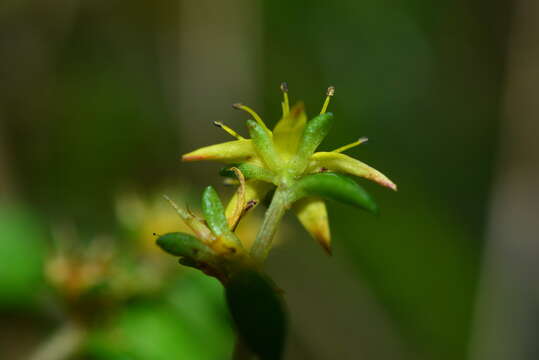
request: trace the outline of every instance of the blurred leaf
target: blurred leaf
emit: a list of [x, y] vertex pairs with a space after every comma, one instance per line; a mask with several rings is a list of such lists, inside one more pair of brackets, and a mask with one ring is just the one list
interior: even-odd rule
[[230, 352], [233, 341], [233, 332], [230, 326], [222, 286], [216, 279], [203, 275], [199, 272], [194, 270], [186, 270], [182, 277], [175, 285], [169, 296], [169, 301], [177, 312], [181, 314], [182, 318], [190, 324], [191, 331], [196, 337], [211, 339], [212, 345], [217, 355]]
[[276, 360], [281, 359], [284, 347], [287, 323], [285, 305], [282, 297], [272, 280], [265, 275], [253, 270], [243, 270], [232, 277], [226, 287], [226, 295], [228, 306], [238, 332], [249, 348], [259, 356], [261, 360]]
[[35, 299], [36, 291], [43, 282], [43, 262], [45, 254], [44, 243], [45, 243], [44, 234], [37, 221], [28, 211], [17, 207], [7, 206], [0, 207], [0, 305], [25, 305], [30, 303]]
[[[456, 225], [447, 214], [432, 201], [427, 201], [418, 193], [412, 193], [408, 188], [408, 194], [398, 193], [401, 198], [391, 200], [393, 206], [385, 206], [382, 217], [359, 217], [351, 212], [339, 212], [340, 216], [335, 219], [334, 233], [336, 252], [342, 245], [358, 271], [358, 276], [366, 280], [395, 321], [402, 334], [427, 358], [440, 359], [461, 359], [465, 357], [470, 329], [478, 260], [474, 242], [464, 230]], [[361, 223], [351, 230], [350, 224], [357, 224]]]
[[[215, 306], [216, 300], [208, 289], [208, 284], [197, 280], [207, 278], [198, 274], [194, 276], [189, 275], [181, 279], [173, 287], [172, 292], [166, 302], [161, 301], [153, 302], [142, 302], [127, 306], [117, 319], [113, 320], [111, 325], [97, 330], [92, 334], [87, 346], [88, 354], [97, 359], [134, 359], [138, 360], [183, 359], [190, 360], [195, 359], [210, 360], [227, 358], [232, 348], [232, 338], [229, 334], [231, 330], [226, 327], [226, 319], [215, 316], [217, 312]], [[219, 289], [219, 284], [215, 283]]]

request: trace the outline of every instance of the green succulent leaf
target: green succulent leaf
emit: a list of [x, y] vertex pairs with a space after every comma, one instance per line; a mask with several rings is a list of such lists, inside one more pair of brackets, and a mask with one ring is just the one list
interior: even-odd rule
[[301, 198], [309, 196], [317, 196], [342, 202], [356, 207], [361, 208], [376, 214], [378, 213], [378, 206], [367, 192], [353, 180], [348, 177], [338, 174], [330, 172], [306, 175], [298, 181], [291, 190], [292, 194], [291, 202], [295, 202]]
[[198, 239], [192, 235], [180, 232], [174, 232], [159, 236], [155, 243], [166, 252], [175, 256], [185, 257], [191, 259], [197, 259], [206, 258], [212, 254], [212, 250]]
[[[208, 186], [204, 191], [202, 197], [202, 210], [208, 226], [215, 236], [221, 240], [216, 241], [217, 245], [223, 245], [234, 254], [237, 250], [244, 248], [241, 243], [234, 233], [230, 230], [223, 205], [216, 191], [212, 186]], [[210, 245], [214, 250], [218, 251], [214, 246]]]
[[282, 160], [276, 150], [273, 141], [271, 133], [267, 131], [259, 124], [253, 120], [247, 120], [247, 126], [251, 137], [255, 147], [256, 152], [263, 161], [267, 166], [269, 168], [275, 171], [279, 170], [282, 166]]
[[260, 180], [262, 181], [271, 183], [274, 182], [274, 174], [270, 171], [266, 169], [252, 164], [246, 163], [241, 163], [237, 164], [233, 164], [225, 167], [220, 170], [220, 175], [227, 177], [236, 178], [235, 172], [230, 169], [235, 167], [241, 171], [244, 176], [247, 180], [252, 179]]
[[328, 134], [333, 122], [333, 114], [329, 112], [327, 113], [321, 114], [310, 120], [307, 124], [304, 130], [299, 144], [297, 153], [294, 159], [294, 165], [293, 165], [298, 173], [302, 173], [307, 166], [310, 158], [321, 143]]
[[228, 307], [238, 332], [249, 348], [262, 360], [277, 360], [281, 359], [284, 347], [287, 324], [287, 318], [284, 301], [272, 280], [265, 275], [255, 270], [242, 270], [231, 277], [225, 288]]
[[202, 197], [202, 208], [203, 214], [208, 226], [211, 230], [217, 237], [230, 232], [225, 214], [223, 205], [216, 191], [212, 186], [205, 187]]

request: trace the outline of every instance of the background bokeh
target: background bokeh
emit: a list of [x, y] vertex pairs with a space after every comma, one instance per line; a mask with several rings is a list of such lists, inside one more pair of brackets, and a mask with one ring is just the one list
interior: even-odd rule
[[[337, 122], [322, 147], [329, 150], [367, 135], [370, 142], [350, 152], [385, 173], [400, 186], [397, 194], [363, 181], [383, 210], [379, 218], [336, 204], [329, 205], [335, 255], [327, 257], [290, 216], [279, 234], [282, 243], [270, 254], [269, 271], [286, 293], [292, 320], [287, 359], [537, 359], [539, 319], [536, 254], [538, 165], [536, 84], [539, 77], [539, 6], [530, 1], [489, 0], [425, 1], [393, 0], [294, 1], [204, 0], [154, 1], [4, 0], [0, 4], [0, 359], [26, 359], [47, 340], [70, 324], [74, 311], [100, 319], [89, 329], [82, 330], [84, 340], [74, 359], [224, 359], [232, 349], [233, 335], [217, 282], [175, 265], [174, 260], [152, 248], [153, 235], [181, 226], [160, 196], [166, 192], [196, 208], [198, 195], [207, 184], [217, 186], [222, 195], [232, 193], [217, 175], [218, 163], [181, 164], [180, 154], [228, 137], [211, 123], [220, 120], [245, 134], [244, 115], [229, 106], [239, 101], [253, 106], [270, 125], [280, 117], [279, 82], [288, 81], [292, 103], [302, 99], [311, 115], [320, 109], [327, 85], [337, 86], [331, 106]], [[85, 295], [103, 290], [105, 300], [88, 304]], [[104, 253], [110, 261], [104, 268], [92, 268]], [[87, 265], [91, 275], [66, 276]], [[81, 278], [91, 284], [80, 291]], [[245, 232], [255, 231], [257, 218]]]

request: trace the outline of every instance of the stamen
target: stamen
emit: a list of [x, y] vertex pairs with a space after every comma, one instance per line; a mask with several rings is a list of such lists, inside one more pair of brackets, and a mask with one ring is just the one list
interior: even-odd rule
[[184, 219], [189, 217], [189, 214], [184, 210], [179, 207], [171, 198], [166, 195], [163, 195], [163, 197], [176, 211], [180, 216], [183, 220]]
[[231, 169], [235, 174], [240, 184], [238, 191], [236, 206], [232, 215], [228, 220], [228, 224], [230, 229], [235, 230], [237, 226], [242, 215], [244, 209], [246, 205], [245, 194], [245, 178], [242, 172], [236, 167], [232, 167]]
[[254, 110], [247, 106], [241, 103], [232, 104], [233, 108], [237, 109], [242, 110], [250, 114], [257, 123], [264, 128], [267, 132], [271, 134], [270, 130], [267, 127], [261, 118]]
[[290, 108], [288, 94], [288, 86], [286, 82], [282, 82], [280, 86], [280, 88], [283, 94], [283, 102], [281, 103], [283, 112], [283, 117], [289, 114]]
[[368, 141], [368, 138], [364, 137], [363, 137], [361, 138], [360, 138], [354, 142], [351, 143], [338, 148], [332, 151], [332, 152], [341, 153], [347, 150], [362, 144]]
[[239, 140], [244, 140], [245, 138], [240, 135], [235, 131], [229, 127], [222, 123], [217, 121], [214, 121], [213, 124], [218, 127], [222, 129], [232, 136]]
[[250, 210], [257, 205], [258, 202], [257, 201], [253, 199], [254, 200], [249, 200], [246, 205], [244, 210], [244, 214], [245, 213]]
[[239, 181], [235, 179], [229, 178], [224, 178], [222, 182], [225, 186], [237, 186], [239, 185]]
[[330, 101], [330, 98], [334, 96], [335, 91], [335, 87], [333, 86], [329, 86], [326, 93], [326, 97], [321, 111], [320, 114], [324, 114], [326, 111]]
[[187, 206], [187, 211], [181, 208], [171, 199], [167, 195], [163, 195], [163, 198], [168, 201], [182, 219], [187, 226], [194, 232], [196, 236], [204, 242], [204, 243], [209, 244], [215, 240], [215, 238], [209, 229], [202, 220], [195, 216]]

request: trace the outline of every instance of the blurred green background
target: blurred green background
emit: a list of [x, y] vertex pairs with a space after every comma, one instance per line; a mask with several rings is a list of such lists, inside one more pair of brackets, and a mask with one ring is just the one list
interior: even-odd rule
[[[328, 84], [337, 87], [331, 106], [337, 123], [321, 148], [332, 149], [366, 135], [370, 141], [350, 153], [387, 174], [399, 187], [397, 194], [363, 181], [383, 210], [378, 218], [333, 203], [329, 207], [335, 255], [329, 259], [290, 216], [280, 234], [281, 244], [271, 255], [268, 269], [286, 293], [292, 320], [287, 359], [481, 359], [471, 352], [482, 259], [487, 249], [489, 209], [497, 165], [512, 13], [516, 3], [501, 0], [271, 1], [70, 1], [4, 0], [0, 10], [0, 359], [25, 359], [69, 320], [74, 308], [101, 313], [74, 358], [87, 359], [225, 359], [232, 349], [233, 335], [218, 283], [196, 272], [181, 268], [165, 255], [151, 249], [152, 233], [169, 229], [168, 208], [156, 205], [162, 192], [174, 193], [196, 208], [198, 195], [207, 184], [216, 185], [221, 193], [232, 193], [217, 176], [218, 163], [182, 164], [179, 155], [206, 144], [229, 139], [211, 121], [223, 121], [245, 135], [244, 115], [230, 108], [238, 100], [254, 107], [270, 125], [280, 117], [280, 81], [288, 81], [291, 101], [303, 100], [311, 116], [319, 110]], [[96, 241], [112, 247], [112, 261], [123, 267], [111, 275], [107, 272], [83, 292], [61, 293], [68, 280], [56, 279], [50, 263], [61, 254], [78, 258], [74, 265], [95, 261], [88, 249]], [[87, 291], [112, 291], [115, 301], [88, 305], [83, 299]], [[155, 289], [136, 284], [125, 290], [125, 277], [141, 283], [147, 275]], [[113, 283], [121, 276], [119, 291]]]

